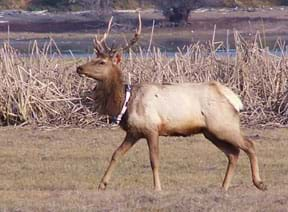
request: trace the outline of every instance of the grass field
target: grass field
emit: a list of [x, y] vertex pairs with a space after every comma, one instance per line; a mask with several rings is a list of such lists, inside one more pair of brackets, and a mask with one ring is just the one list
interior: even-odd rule
[[98, 191], [97, 186], [107, 166], [111, 156], [116, 147], [121, 143], [124, 133], [118, 129], [108, 129], [40, 128], [19, 128], [7, 127], [0, 130], [0, 211], [122, 211], [287, 211], [288, 205], [288, 162], [287, 158], [288, 142], [288, 128], [259, 130], [245, 129], [246, 133], [255, 141], [259, 159], [260, 171], [264, 180], [268, 186], [268, 191], [264, 192], [259, 191], [252, 185], [248, 160], [245, 154], [241, 153], [239, 162], [230, 188], [226, 194], [220, 188], [226, 167], [226, 156], [200, 135], [189, 138], [161, 138], [160, 147], [161, 162], [160, 173], [163, 189], [161, 193], [154, 193], [152, 183], [152, 175], [146, 142], [142, 140], [127, 154], [119, 164], [106, 191]]

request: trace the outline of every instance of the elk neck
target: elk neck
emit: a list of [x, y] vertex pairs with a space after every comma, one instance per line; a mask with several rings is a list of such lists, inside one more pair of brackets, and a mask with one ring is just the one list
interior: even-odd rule
[[[121, 70], [115, 65], [113, 65], [111, 72], [108, 78], [102, 81], [98, 89], [97, 87], [98, 92], [102, 92], [101, 98], [97, 98], [96, 100], [102, 109], [102, 111], [101, 112], [110, 116], [115, 116], [119, 114], [122, 108], [123, 102], [124, 104], [125, 94], [124, 84], [123, 82]], [[100, 97], [100, 95], [97, 96]]]

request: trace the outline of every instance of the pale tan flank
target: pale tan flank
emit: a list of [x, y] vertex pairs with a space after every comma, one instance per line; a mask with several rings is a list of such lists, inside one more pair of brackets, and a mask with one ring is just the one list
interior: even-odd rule
[[[207, 82], [198, 84], [193, 83], [165, 85], [155, 84], [146, 84], [134, 85], [132, 91], [132, 95], [128, 104], [128, 109], [121, 122], [120, 125], [127, 133], [123, 142], [114, 153], [110, 163], [99, 185], [99, 189], [105, 189], [111, 177], [112, 171], [115, 167], [117, 161], [141, 138], [146, 138], [149, 148], [151, 165], [153, 173], [154, 185], [155, 190], [161, 190], [159, 174], [159, 136], [187, 136], [198, 133], [202, 133], [209, 140], [225, 153], [228, 158], [228, 166], [222, 187], [227, 190], [229, 186], [239, 155], [240, 149], [244, 151], [249, 157], [251, 166], [253, 183], [259, 190], [266, 190], [266, 186], [262, 181], [259, 175], [259, 171], [257, 159], [253, 142], [242, 135], [240, 128], [239, 113], [243, 106], [240, 99], [228, 88], [217, 82]], [[101, 40], [95, 39], [95, 49], [98, 56], [92, 61], [78, 67], [77, 72], [81, 75], [85, 75], [98, 81], [99, 82], [94, 91], [99, 110], [104, 114], [112, 116], [118, 115], [121, 110], [125, 96], [122, 78], [122, 72], [115, 63], [115, 56], [119, 50], [127, 49], [135, 43], [139, 37], [141, 32], [141, 19], [139, 13], [139, 27], [134, 37], [128, 45], [122, 49], [112, 49], [107, 46], [105, 42], [111, 28], [112, 18], [109, 24], [108, 29]]]

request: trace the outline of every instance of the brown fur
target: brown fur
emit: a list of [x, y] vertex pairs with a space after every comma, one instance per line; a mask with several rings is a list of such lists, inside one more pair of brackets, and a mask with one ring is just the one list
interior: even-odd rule
[[[92, 97], [95, 101], [95, 107], [97, 111], [103, 114], [114, 116], [119, 114], [121, 110], [123, 102], [125, 95], [124, 91], [121, 70], [120, 72], [119, 68], [110, 61], [112, 65], [111, 64], [111, 69], [109, 72], [109, 77], [99, 80], [93, 91]], [[94, 65], [99, 65], [99, 60], [94, 60], [87, 64], [82, 68], [88, 68]], [[80, 74], [87, 74], [84, 70], [83, 73], [81, 72]], [[107, 61], [107, 58], [103, 58], [106, 59]]]
[[119, 114], [121, 110], [125, 95], [124, 91], [124, 87], [122, 81], [120, 71], [115, 67], [114, 66], [114, 71], [111, 77], [111, 81], [103, 81], [103, 85], [102, 90], [105, 95], [104, 97], [106, 105], [105, 106], [105, 114], [107, 114], [111, 116], [113, 115], [114, 116]]

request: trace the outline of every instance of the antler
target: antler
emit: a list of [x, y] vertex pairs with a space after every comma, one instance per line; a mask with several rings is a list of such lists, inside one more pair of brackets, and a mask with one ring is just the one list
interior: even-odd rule
[[113, 15], [111, 18], [109, 22], [107, 30], [104, 34], [102, 38], [102, 39], [99, 40], [96, 34], [94, 41], [94, 48], [96, 51], [97, 55], [104, 55], [113, 56], [118, 52], [124, 51], [130, 48], [139, 40], [142, 28], [142, 24], [140, 12], [138, 10], [138, 15], [139, 23], [138, 28], [135, 33], [134, 36], [126, 46], [119, 48], [109, 48], [106, 43], [106, 40], [111, 30], [113, 18]]
[[110, 47], [109, 49], [106, 43], [106, 40], [111, 30], [112, 23], [113, 19], [113, 16], [112, 16], [109, 21], [108, 27], [106, 32], [104, 34], [101, 40], [98, 40], [97, 36], [96, 34], [93, 42], [94, 46], [94, 48], [96, 51], [98, 55], [102, 55], [106, 54], [106, 53], [111, 51]]
[[139, 10], [138, 12], [138, 22], [139, 20], [138, 30], [137, 28], [133, 38], [131, 39], [129, 43], [126, 44], [126, 46], [116, 49], [115, 54], [116, 52], [125, 51], [132, 47], [139, 39], [141, 34], [142, 26], [141, 16]]

